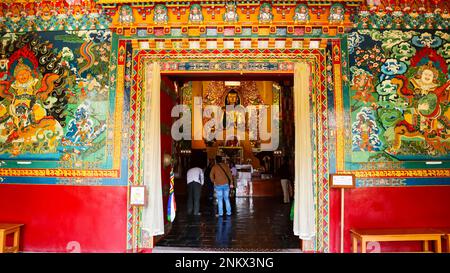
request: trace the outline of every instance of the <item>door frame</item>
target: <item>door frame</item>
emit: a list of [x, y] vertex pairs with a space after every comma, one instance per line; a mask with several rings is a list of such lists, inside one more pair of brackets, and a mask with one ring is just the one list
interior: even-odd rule
[[[132, 43], [132, 83], [129, 96], [130, 104], [130, 117], [129, 121], [130, 143], [128, 150], [128, 185], [142, 185], [143, 129], [141, 116], [144, 111], [143, 96], [143, 90], [146, 64], [150, 62], [160, 62], [161, 75], [194, 74], [210, 73], [223, 74], [293, 74], [294, 62], [303, 62], [308, 64], [311, 70], [310, 79], [312, 106], [314, 121], [313, 126], [314, 154], [313, 165], [316, 224], [316, 234], [314, 242], [314, 251], [329, 252], [329, 192], [328, 183], [329, 167], [328, 105], [326, 71], [326, 48], [310, 49], [208, 49], [203, 50], [195, 49], [172, 50], [144, 49], [139, 48], [139, 43]], [[141, 248], [153, 248], [153, 238], [146, 236], [141, 231], [142, 208], [130, 206], [128, 200], [127, 223], [127, 251], [136, 252]], [[123, 79], [120, 75], [125, 72], [125, 62], [118, 62], [117, 71], [117, 89], [124, 88]], [[126, 51], [118, 50], [118, 59], [126, 59]], [[131, 41], [118, 39], [118, 49]]]

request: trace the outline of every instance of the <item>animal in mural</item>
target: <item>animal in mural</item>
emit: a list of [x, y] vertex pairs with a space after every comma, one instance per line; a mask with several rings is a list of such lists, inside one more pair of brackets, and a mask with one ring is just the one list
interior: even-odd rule
[[166, 6], [162, 4], [159, 4], [155, 6], [154, 13], [153, 21], [158, 24], [163, 24], [168, 22], [168, 17], [167, 8]]
[[57, 145], [63, 134], [64, 115], [62, 111], [65, 106], [64, 93], [64, 79], [67, 75], [67, 70], [59, 64], [59, 60], [50, 49], [48, 43], [41, 43], [30, 34], [19, 37], [15, 42], [8, 45], [2, 44], [3, 57], [9, 59], [2, 59], [2, 67], [0, 87], [0, 96], [2, 100], [0, 104], [0, 137], [1, 147], [0, 154], [8, 154], [16, 156], [22, 153], [56, 152]]
[[294, 22], [299, 23], [304, 23], [309, 22], [310, 19], [309, 10], [306, 4], [300, 4], [296, 7], [295, 12], [295, 14], [293, 18]]
[[200, 5], [198, 4], [193, 4], [190, 9], [189, 20], [190, 23], [202, 23], [204, 18], [203, 19], [202, 9]]
[[268, 3], [263, 3], [260, 8], [260, 12], [258, 16], [258, 19], [260, 23], [268, 23], [272, 22], [273, 18], [272, 8], [270, 4]]
[[237, 12], [236, 9], [236, 4], [232, 2], [228, 2], [226, 5], [226, 11], [223, 17], [224, 22], [231, 23], [235, 23], [239, 21], [239, 17]]

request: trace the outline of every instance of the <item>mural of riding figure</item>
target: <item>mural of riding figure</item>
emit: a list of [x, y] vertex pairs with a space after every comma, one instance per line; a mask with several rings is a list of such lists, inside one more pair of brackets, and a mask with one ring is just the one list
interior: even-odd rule
[[403, 138], [411, 138], [422, 139], [428, 144], [430, 154], [446, 154], [450, 149], [450, 144], [446, 139], [450, 132], [450, 112], [448, 108], [450, 80], [444, 80], [439, 75], [439, 71], [431, 62], [422, 65], [417, 68], [413, 77], [409, 79], [409, 84], [405, 78], [399, 77], [404, 82], [396, 81], [399, 87], [403, 87], [399, 91], [399, 95], [405, 98], [408, 102], [408, 108], [404, 115], [404, 119], [397, 123], [395, 127], [395, 136], [393, 144], [389, 151], [395, 154], [401, 147]]
[[[352, 136], [353, 142], [352, 157], [355, 162], [367, 162], [373, 158], [381, 158], [400, 161], [421, 160], [448, 160], [450, 149], [450, 106], [449, 102], [450, 90], [449, 56], [445, 49], [449, 47], [448, 35], [441, 32], [417, 32], [381, 31], [375, 30], [370, 33], [363, 31], [354, 32], [350, 34], [349, 43], [349, 51], [355, 54], [354, 63], [350, 68], [352, 79], [350, 86], [350, 101], [352, 116]], [[377, 149], [372, 145], [377, 143]], [[374, 152], [380, 153], [377, 157]], [[362, 43], [366, 49], [362, 49]]]
[[[0, 141], [2, 145], [0, 154], [8, 154], [12, 156], [17, 156], [23, 153], [37, 153], [41, 152], [52, 153], [56, 152], [57, 145], [63, 134], [63, 129], [60, 122], [64, 120], [62, 116], [55, 115], [55, 108], [61, 109], [61, 103], [64, 99], [55, 104], [61, 97], [64, 90], [61, 89], [61, 84], [66, 73], [65, 69], [56, 64], [56, 57], [47, 48], [45, 44], [35, 44], [34, 48], [26, 42], [31, 40], [29, 36], [23, 36], [18, 46], [24, 45], [10, 56], [8, 62], [10, 66], [7, 73], [3, 72], [2, 79], [0, 83], [0, 97], [3, 99], [0, 104]], [[38, 48], [40, 50], [38, 56], [32, 52]], [[53, 71], [47, 71], [48, 67], [54, 67]]]
[[79, 156], [96, 162], [104, 152], [107, 121], [109, 90], [109, 31], [81, 31], [74, 34], [59, 32], [59, 39], [66, 41], [77, 41], [77, 43], [63, 43], [59, 48], [34, 33], [19, 35], [4, 35], [0, 41], [0, 159], [13, 160], [32, 160], [38, 164], [42, 160], [50, 160], [56, 164], [73, 160], [74, 164]]

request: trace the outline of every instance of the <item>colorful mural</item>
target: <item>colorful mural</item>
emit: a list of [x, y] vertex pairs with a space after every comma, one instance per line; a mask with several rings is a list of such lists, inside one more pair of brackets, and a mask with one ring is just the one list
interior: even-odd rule
[[425, 0], [409, 0], [407, 1], [400, 1], [400, 3], [386, 2], [382, 4], [378, 0], [378, 5], [374, 5], [373, 1], [368, 1], [368, 6], [362, 6], [359, 12], [353, 18], [355, 28], [362, 29], [412, 29], [416, 30], [421, 29], [425, 29], [446, 30], [450, 25], [450, 16], [449, 12], [450, 4], [448, 1], [433, 0], [435, 1]]
[[[113, 149], [114, 134], [107, 134], [114, 124], [114, 116], [110, 117], [115, 107], [114, 93], [110, 93], [110, 73], [111, 35], [110, 31], [97, 30], [93, 31], [67, 31], [18, 34], [5, 34], [0, 37], [0, 160], [4, 161], [1, 171], [2, 175], [8, 176], [25, 175], [13, 172], [23, 160], [28, 164], [19, 168], [29, 168], [29, 176], [45, 176], [38, 170], [57, 168], [60, 175], [56, 174], [54, 176], [69, 177], [73, 176], [118, 177], [119, 171], [118, 163], [114, 164], [117, 171], [109, 173], [101, 173], [101, 170], [113, 170], [112, 150], [120, 151], [120, 146]], [[98, 173], [77, 173], [73, 170], [98, 170]]]
[[16, 39], [10, 39], [3, 43], [2, 58], [2, 71], [0, 87], [0, 96], [3, 100], [0, 105], [1, 130], [0, 137], [0, 158], [5, 159], [4, 154], [6, 158], [17, 157], [26, 153], [36, 154], [41, 153], [57, 153], [57, 144], [62, 139], [66, 113], [64, 111], [67, 105], [66, 92], [64, 85], [69, 70], [58, 62], [57, 56], [50, 51], [46, 44], [33, 39], [29, 34]]
[[424, 163], [433, 160], [438, 168], [448, 168], [450, 161], [450, 110], [449, 106], [450, 84], [450, 74], [448, 68], [450, 61], [450, 35], [441, 31], [435, 31], [359, 30], [349, 34], [348, 42], [351, 77], [348, 82], [349, 90], [344, 96], [350, 110], [350, 132], [351, 145], [346, 161], [354, 163], [378, 163], [389, 162], [394, 164], [379, 165], [380, 169], [393, 168], [416, 168], [422, 164], [421, 168], [434, 168]]
[[117, 2], [110, 0], [99, 0], [98, 3], [102, 5], [103, 13], [111, 18], [111, 29], [120, 35], [131, 36], [167, 38], [184, 37], [206, 38], [233, 36], [237, 38], [241, 36], [247, 38], [259, 35], [265, 38], [269, 35], [290, 37], [308, 35], [318, 36], [322, 35], [333, 36], [344, 33], [346, 28], [350, 28], [353, 24], [348, 14], [353, 13], [364, 0], [355, 0], [347, 4], [345, 0], [333, 0], [333, 5], [327, 2], [309, 3], [297, 1], [289, 1], [281, 3], [274, 1], [263, 1], [259, 2], [245, 1], [157, 1], [148, 2], [130, 1]]
[[13, 33], [33, 31], [83, 30], [108, 29], [110, 22], [110, 17], [104, 13], [102, 7], [93, 0], [81, 1], [50, 1], [46, 0], [40, 1], [32, 1], [3, 1], [0, 4], [0, 32], [9, 32]]

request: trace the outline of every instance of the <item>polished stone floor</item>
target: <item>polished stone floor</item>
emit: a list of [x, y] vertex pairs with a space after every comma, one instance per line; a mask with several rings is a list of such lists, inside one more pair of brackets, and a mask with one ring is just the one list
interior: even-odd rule
[[206, 200], [202, 200], [201, 207], [201, 216], [188, 216], [186, 212], [186, 200], [182, 197], [177, 197], [177, 209], [176, 218], [169, 233], [156, 243], [156, 248], [178, 247], [197, 248], [215, 250], [221, 249], [226, 250], [241, 251], [279, 251], [285, 249], [299, 249], [299, 238], [293, 235], [292, 226], [292, 222], [289, 218], [291, 204], [284, 204], [281, 197], [259, 197], [249, 198], [239, 197], [232, 200], [232, 208], [233, 214], [230, 216], [216, 217], [216, 205]]

